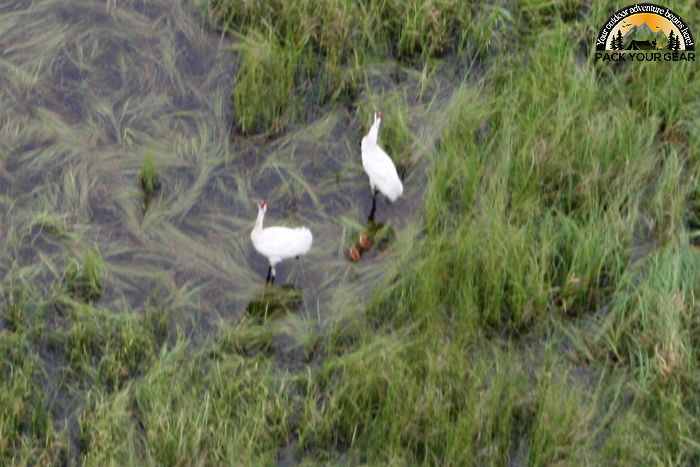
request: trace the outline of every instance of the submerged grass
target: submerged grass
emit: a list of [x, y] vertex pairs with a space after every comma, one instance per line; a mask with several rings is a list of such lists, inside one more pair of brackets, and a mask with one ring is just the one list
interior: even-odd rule
[[[234, 119], [244, 132], [287, 130], [271, 142], [234, 136], [230, 153], [222, 124], [228, 87], [215, 88], [211, 111], [180, 110], [159, 121], [153, 105], [170, 101], [157, 91], [139, 103], [85, 94], [87, 118], [69, 124], [52, 109], [25, 116], [23, 106], [35, 106], [28, 91], [44, 93], [40, 63], [14, 59], [0, 64], [14, 70], [2, 90], [2, 147], [2, 179], [11, 194], [0, 198], [3, 234], [0, 327], [0, 400], [0, 457], [3, 463], [164, 464], [528, 464], [532, 465], [693, 464], [700, 458], [698, 279], [700, 256], [695, 246], [700, 143], [696, 102], [685, 98], [700, 91], [693, 64], [600, 64], [581, 51], [615, 6], [603, 2], [531, 1], [517, 3], [425, 2], [332, 2], [321, 9], [316, 2], [243, 2], [219, 0], [207, 4], [218, 24], [239, 36], [239, 67], [234, 90]], [[273, 201], [269, 216], [328, 228], [315, 237], [314, 265], [289, 266], [290, 281], [305, 286], [260, 293], [262, 274], [252, 273], [246, 238], [253, 214], [245, 205], [249, 194], [264, 191]], [[396, 235], [352, 265], [343, 254], [364, 228], [369, 190], [360, 169], [356, 144], [374, 110], [384, 111], [386, 128], [379, 137], [405, 175], [406, 203], [384, 209], [385, 231]], [[144, 149], [154, 150], [167, 191], [145, 216], [139, 216], [138, 193], [108, 190], [134, 183]], [[146, 57], [153, 75], [130, 75], [125, 61], [110, 74], [139, 87], [157, 75], [181, 101], [204, 99], [187, 94], [188, 82], [169, 61], [177, 60], [174, 50], [161, 61]], [[65, 141], [109, 147], [95, 160], [81, 156]], [[91, 299], [64, 288], [63, 277], [100, 292]], [[691, 24], [700, 24], [693, 1], [673, 6]], [[168, 17], [181, 28], [194, 36], [188, 16], [177, 12]], [[33, 179], [46, 165], [62, 167], [58, 176]], [[307, 102], [316, 104], [306, 126], [298, 126]], [[128, 14], [135, 34], [148, 20]], [[287, 315], [268, 316], [278, 297]], [[354, 107], [354, 115], [331, 104], [345, 99]], [[67, 62], [87, 67], [83, 49]], [[454, 88], [444, 84], [455, 71], [464, 73]], [[412, 208], [420, 210], [420, 221], [400, 218]], [[148, 297], [133, 302], [125, 298], [145, 289]], [[506, 30], [510, 53], [498, 53]], [[241, 314], [247, 303], [262, 316]], [[108, 220], [100, 224], [88, 219], [96, 213]], [[59, 34], [46, 44], [69, 41]], [[4, 173], [19, 176], [26, 189]]]

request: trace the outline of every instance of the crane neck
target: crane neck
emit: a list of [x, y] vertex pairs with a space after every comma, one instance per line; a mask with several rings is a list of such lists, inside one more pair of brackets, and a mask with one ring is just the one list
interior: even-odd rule
[[372, 143], [377, 144], [377, 139], [378, 135], [379, 127], [381, 123], [381, 119], [375, 119], [374, 123], [373, 124], [370, 128], [367, 135], [368, 140]]
[[262, 231], [263, 227], [263, 220], [265, 213], [264, 209], [259, 208], [257, 217], [253, 231], [258, 232]]

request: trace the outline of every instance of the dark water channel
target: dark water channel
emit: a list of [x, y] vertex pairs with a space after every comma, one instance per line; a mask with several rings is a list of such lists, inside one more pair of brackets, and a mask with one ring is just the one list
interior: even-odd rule
[[[0, 273], [4, 281], [31, 281], [49, 294], [60, 288], [67, 258], [80, 258], [88, 251], [98, 251], [105, 261], [104, 291], [96, 305], [119, 312], [155, 304], [203, 323], [235, 321], [263, 289], [267, 263], [252, 247], [249, 236], [256, 213], [253, 198], [264, 198], [270, 202], [265, 225], [308, 225], [315, 237], [310, 255], [278, 266], [278, 284], [294, 286], [301, 294], [300, 311], [319, 318], [362, 302], [397, 267], [398, 259], [418, 230], [423, 187], [419, 168], [435, 134], [422, 126], [427, 114], [435, 111], [435, 100], [409, 98], [410, 76], [402, 86], [393, 82], [393, 102], [400, 102], [413, 134], [405, 147], [410, 166], [404, 175], [405, 195], [394, 206], [381, 199], [376, 218], [393, 229], [392, 245], [366, 252], [358, 262], [349, 261], [347, 251], [363, 228], [371, 203], [367, 179], [361, 168], [359, 142], [364, 130], [356, 108], [338, 107], [275, 138], [239, 136], [232, 129], [233, 111], [230, 95], [236, 69], [231, 43], [207, 26], [202, 14], [186, 2], [145, 1], [11, 1], [0, 6], [0, 219], [3, 225]], [[145, 157], [151, 157], [161, 175], [162, 189], [145, 212], [138, 179]]]

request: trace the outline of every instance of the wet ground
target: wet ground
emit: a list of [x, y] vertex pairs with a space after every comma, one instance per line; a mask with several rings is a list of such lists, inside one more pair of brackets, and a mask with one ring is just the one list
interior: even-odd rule
[[[264, 198], [269, 202], [266, 225], [309, 226], [315, 239], [309, 256], [279, 264], [277, 284], [295, 286], [301, 293], [300, 311], [320, 318], [365, 300], [397, 266], [397, 259], [419, 231], [423, 189], [423, 161], [434, 143], [436, 116], [454, 83], [434, 79], [432, 88], [416, 97], [420, 75], [409, 71], [396, 83], [395, 65], [379, 65], [368, 73], [369, 86], [354, 105], [331, 107], [320, 117], [291, 128], [281, 136], [242, 137], [232, 129], [231, 89], [237, 67], [231, 41], [211, 30], [202, 14], [183, 1], [52, 1], [34, 2], [13, 0], [0, 6], [0, 195], [0, 278], [6, 283], [28, 280], [50, 295], [60, 290], [67, 260], [97, 249], [105, 261], [104, 291], [97, 304], [112, 310], [138, 309], [154, 304], [191, 316], [193, 322], [235, 321], [262, 292], [268, 262], [254, 251], [249, 236], [257, 211], [253, 199]], [[348, 260], [348, 250], [363, 230], [371, 204], [370, 189], [361, 165], [359, 141], [369, 122], [363, 122], [358, 109], [385, 104], [393, 106], [411, 133], [394, 158], [399, 161], [405, 187], [404, 195], [394, 206], [380, 198], [376, 218], [394, 230], [390, 245], [365, 252], [357, 263]], [[145, 158], [153, 157], [163, 187], [144, 213], [139, 174]], [[385, 112], [385, 126], [391, 130], [391, 112]]]

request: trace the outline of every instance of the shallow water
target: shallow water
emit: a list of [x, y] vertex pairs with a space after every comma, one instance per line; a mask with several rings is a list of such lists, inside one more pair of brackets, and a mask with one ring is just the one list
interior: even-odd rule
[[[399, 256], [419, 230], [423, 190], [422, 162], [434, 143], [435, 131], [424, 123], [439, 112], [438, 95], [455, 87], [452, 81], [414, 97], [420, 76], [411, 73], [398, 85], [380, 65], [369, 76], [370, 87], [352, 108], [339, 107], [278, 137], [242, 137], [232, 130], [231, 88], [237, 63], [229, 41], [211, 30], [187, 1], [13, 1], [0, 6], [0, 149], [0, 219], [1, 223], [0, 276], [5, 284], [24, 281], [38, 285], [47, 295], [60, 292], [66, 260], [96, 248], [106, 265], [105, 289], [97, 304], [116, 311], [158, 305], [190, 317], [196, 324], [236, 320], [264, 286], [267, 261], [253, 250], [249, 235], [257, 212], [253, 198], [264, 198], [270, 202], [265, 224], [308, 225], [315, 237], [310, 255], [278, 265], [278, 284], [292, 284], [302, 291], [301, 311], [320, 319], [365, 300], [398, 266]], [[404, 196], [393, 206], [380, 198], [376, 220], [392, 225], [397, 235], [388, 249], [366, 253], [357, 264], [347, 260], [347, 250], [365, 223], [371, 204], [369, 185], [361, 167], [359, 144], [364, 128], [357, 108], [397, 101], [413, 134], [401, 156], [406, 167]], [[145, 156], [151, 155], [162, 176], [161, 196], [152, 201], [145, 213], [138, 178]]]

